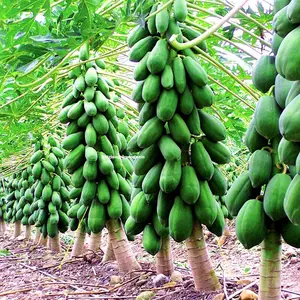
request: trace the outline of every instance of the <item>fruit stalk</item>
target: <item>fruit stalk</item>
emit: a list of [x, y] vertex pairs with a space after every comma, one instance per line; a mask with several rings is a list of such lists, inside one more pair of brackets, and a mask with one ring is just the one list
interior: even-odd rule
[[112, 245], [119, 268], [119, 272], [129, 272], [133, 270], [140, 270], [141, 267], [135, 258], [132, 251], [127, 239], [126, 235], [120, 222], [118, 219], [112, 219], [107, 222], [107, 228], [111, 237], [111, 241]]
[[281, 300], [281, 238], [279, 233], [274, 230], [270, 230], [267, 234], [261, 246], [261, 259], [260, 276], [259, 295], [259, 299], [270, 300]]
[[14, 225], [14, 238], [17, 238], [21, 233], [21, 223], [20, 221], [16, 221]]
[[72, 250], [71, 256], [74, 257], [80, 256], [84, 251], [84, 246], [86, 234], [84, 226], [81, 225], [77, 230], [75, 236], [75, 241]]
[[211, 263], [206, 246], [202, 229], [202, 227], [199, 222], [194, 222], [193, 230], [191, 236], [186, 240], [186, 244], [188, 256], [188, 261], [191, 268], [196, 290], [201, 291], [215, 291], [220, 289], [221, 287], [217, 277]]
[[173, 273], [174, 269], [172, 254], [170, 243], [170, 237], [168, 236], [162, 238], [160, 251], [156, 254], [156, 270], [158, 274], [163, 274], [167, 276], [171, 275]]
[[26, 239], [30, 240], [31, 238], [31, 225], [26, 225], [25, 228], [25, 239]]
[[101, 250], [101, 241], [102, 233], [100, 232], [96, 234], [95, 233], [91, 233], [89, 240], [89, 247], [88, 249], [93, 251], [95, 252], [99, 250], [100, 248]]

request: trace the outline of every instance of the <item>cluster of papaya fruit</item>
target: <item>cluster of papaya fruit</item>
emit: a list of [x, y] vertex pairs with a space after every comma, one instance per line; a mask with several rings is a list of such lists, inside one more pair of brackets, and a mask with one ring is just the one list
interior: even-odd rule
[[52, 238], [56, 237], [59, 232], [65, 233], [68, 229], [69, 219], [66, 213], [68, 212], [70, 199], [69, 194], [69, 187], [71, 183], [70, 177], [64, 172], [64, 163], [65, 153], [58, 142], [54, 138], [50, 136], [47, 141], [37, 141], [34, 146], [34, 153], [31, 158], [30, 162], [33, 164], [32, 173], [35, 180], [32, 199], [34, 199], [30, 207], [29, 225], [34, 225], [39, 228], [44, 238], [48, 236]]
[[[128, 35], [128, 44], [130, 48], [129, 59], [134, 62], [138, 62], [134, 71], [134, 77], [138, 82], [131, 98], [138, 104], [140, 130], [132, 137], [128, 144], [128, 151], [139, 153], [139, 157], [135, 161], [132, 179], [133, 187], [131, 209], [131, 214], [125, 225], [126, 232], [133, 235], [143, 232], [143, 245], [146, 251], [154, 255], [160, 250], [162, 238], [170, 234], [173, 239], [178, 242], [184, 241], [191, 235], [194, 222], [199, 222], [207, 226], [210, 231], [218, 235], [222, 234], [225, 224], [223, 211], [213, 195], [223, 196], [227, 189], [227, 182], [216, 164], [224, 164], [230, 161], [230, 152], [222, 142], [226, 139], [226, 131], [222, 123], [203, 109], [211, 106], [214, 102], [214, 94], [208, 84], [208, 77], [192, 50], [177, 51], [169, 44], [168, 40], [173, 34], [177, 34], [177, 39], [182, 41], [185, 34], [191, 39], [200, 34], [185, 26], [184, 22], [187, 15], [187, 8], [185, 0], [180, 0], [167, 7], [155, 4], [152, 8], [144, 26], [138, 26]], [[206, 48], [206, 43], [201, 43], [201, 48]]]
[[9, 181], [5, 178], [4, 177], [1, 181], [0, 192], [0, 221], [4, 221], [7, 222], [7, 218], [6, 203], [6, 196], [8, 188]]
[[300, 189], [300, 137], [299, 133], [300, 125], [299, 117], [300, 99], [300, 74], [298, 68], [300, 56], [295, 48], [300, 37], [300, 2], [292, 0], [274, 0], [275, 15], [273, 22], [274, 33], [272, 43], [272, 50], [274, 55], [262, 56], [258, 61], [253, 72], [253, 85], [263, 93], [269, 92], [267, 96], [262, 96], [257, 105], [254, 116], [245, 135], [245, 143], [252, 154], [249, 163], [249, 170], [240, 175], [229, 191], [225, 200], [231, 214], [237, 215], [236, 229], [238, 238], [246, 248], [250, 248], [262, 242], [268, 230], [274, 228], [279, 231], [286, 242], [295, 247], [300, 247], [300, 242], [296, 234], [300, 232], [300, 208], [297, 196]]
[[[101, 59], [83, 64], [69, 72], [69, 77], [73, 79], [73, 85], [67, 90], [61, 113], [59, 118], [62, 123], [68, 123], [65, 137], [62, 143], [64, 149], [70, 151], [65, 160], [65, 165], [72, 177], [73, 188], [70, 193], [70, 198], [74, 200], [68, 212], [71, 230], [77, 230], [79, 222], [87, 232], [99, 233], [104, 227], [107, 220], [121, 218], [125, 223], [130, 211], [129, 203], [131, 192], [131, 176], [133, 169], [131, 161], [127, 158], [121, 159], [120, 153], [127, 155], [127, 143], [126, 139], [129, 134], [129, 130], [126, 123], [117, 119], [115, 106], [108, 101], [111, 99], [110, 90], [111, 83], [101, 76], [99, 70], [105, 68], [105, 64]], [[81, 47], [79, 55], [81, 61], [89, 60], [89, 48], [86, 44]], [[124, 112], [119, 111], [118, 115], [124, 118]]]

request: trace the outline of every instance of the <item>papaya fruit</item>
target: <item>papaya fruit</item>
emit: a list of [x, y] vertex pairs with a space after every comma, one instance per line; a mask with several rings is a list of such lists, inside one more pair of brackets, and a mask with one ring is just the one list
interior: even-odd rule
[[165, 193], [161, 190], [160, 189], [157, 199], [157, 214], [160, 221], [163, 225], [167, 227], [168, 226], [169, 214], [173, 205], [175, 197], [173, 194], [174, 193]]
[[274, 0], [274, 12], [275, 14], [290, 3], [291, 0]]
[[300, 37], [300, 27], [298, 27], [292, 31], [285, 37], [280, 46], [278, 52], [276, 56], [276, 68], [279, 74], [286, 79], [291, 81], [295, 81], [300, 80], [300, 71], [298, 67], [300, 62], [300, 55], [298, 50], [296, 41], [298, 41]]
[[[167, 8], [164, 9], [157, 13], [155, 20], [155, 24], [157, 32], [161, 34], [164, 34], [167, 30], [168, 29], [170, 16]], [[158, 6], [158, 11], [163, 5], [163, 3]]]
[[107, 99], [103, 93], [99, 91], [96, 91], [95, 94], [95, 104], [97, 108], [100, 112], [104, 112], [108, 109], [109, 105], [109, 103]]
[[137, 235], [143, 231], [144, 229], [146, 224], [144, 223], [137, 223], [132, 216], [129, 216], [125, 223], [125, 230], [127, 235]]
[[251, 153], [264, 147], [268, 145], [268, 140], [263, 137], [263, 136], [259, 134], [255, 128], [255, 119], [252, 119], [246, 132], [244, 138], [244, 142], [247, 147]]
[[288, 6], [286, 6], [276, 13], [273, 19], [273, 27], [275, 32], [280, 36], [284, 38], [285, 36], [298, 26], [298, 24], [294, 24], [290, 22], [288, 17], [287, 10]]
[[163, 71], [167, 63], [168, 57], [169, 56], [168, 43], [166, 40], [162, 39], [156, 42], [156, 44], [150, 53], [150, 54], [147, 60], [147, 67], [149, 71], [153, 74], [155, 74], [159, 73]]
[[70, 171], [75, 170], [82, 165], [83, 162], [85, 158], [85, 148], [82, 144], [78, 146], [67, 155], [65, 159], [65, 164], [66, 168]]
[[164, 226], [161, 222], [157, 214], [158, 213], [154, 213], [152, 220], [153, 227], [155, 231], [159, 237], [168, 237], [169, 233], [169, 231], [168, 227]]
[[92, 232], [96, 234], [101, 232], [104, 227], [105, 227], [106, 219], [106, 211], [105, 206], [96, 199], [94, 199], [89, 210], [88, 217], [88, 226]]
[[225, 164], [229, 162], [230, 162], [230, 153], [228, 149], [223, 143], [219, 142], [214, 142], [210, 140], [206, 137], [202, 137], [202, 139], [201, 140], [212, 161], [218, 164]]
[[271, 43], [272, 51], [276, 56], [278, 52], [278, 50], [283, 40], [283, 38], [277, 34], [275, 33], [273, 33], [272, 41]]
[[233, 183], [228, 192], [225, 199], [226, 207], [227, 205], [228, 210], [232, 216], [236, 216], [242, 207], [249, 199], [254, 198], [258, 196], [257, 191], [252, 186], [249, 176], [249, 171], [242, 173]]
[[264, 239], [266, 235], [266, 218], [263, 207], [263, 203], [258, 200], [248, 200], [243, 206], [239, 212], [236, 219], [236, 233], [239, 240], [246, 249], [249, 249], [255, 246], [260, 244]]
[[182, 174], [180, 183], [179, 187], [179, 191], [181, 199], [188, 204], [193, 204], [198, 200], [200, 193], [200, 187], [198, 179], [195, 170], [192, 166], [186, 166], [182, 168]]
[[163, 165], [162, 163], [158, 163], [152, 167], [147, 173], [143, 180], [142, 185], [142, 189], [146, 195], [147, 194], [158, 193], [159, 191], [159, 181]]
[[159, 185], [161, 190], [166, 193], [169, 193], [175, 190], [178, 186], [180, 182], [182, 173], [181, 165], [181, 161], [177, 161], [166, 161], [161, 172], [159, 180]]
[[114, 190], [111, 190], [110, 193], [110, 200], [108, 203], [107, 208], [108, 216], [113, 219], [117, 219], [121, 217], [122, 215], [122, 200], [118, 191]]
[[130, 48], [134, 46], [137, 42], [146, 37], [150, 34], [149, 33], [148, 29], [142, 26], [138, 26], [129, 32], [129, 33], [127, 37], [127, 43]]
[[299, 130], [300, 118], [299, 120], [300, 114], [299, 110], [300, 104], [300, 95], [290, 102], [286, 107], [280, 116], [279, 121], [279, 126], [280, 132], [286, 140], [293, 142], [300, 142], [300, 134]]
[[181, 157], [181, 150], [179, 146], [174, 142], [174, 140], [167, 135], [164, 135], [159, 139], [158, 144], [159, 148], [165, 160], [170, 161], [175, 161], [180, 159]]
[[191, 235], [193, 227], [193, 218], [192, 207], [184, 202], [180, 197], [181, 196], [177, 196], [171, 209], [169, 216], [169, 226], [170, 236], [177, 242], [181, 242], [185, 240]]
[[86, 181], [83, 186], [82, 191], [81, 197], [84, 205], [89, 206], [94, 198], [95, 198], [97, 189], [97, 185], [96, 182], [91, 181]]
[[156, 109], [156, 114], [159, 119], [164, 122], [171, 120], [175, 113], [177, 108], [178, 100], [178, 95], [174, 88], [169, 90], [164, 89], [160, 95], [159, 98]]
[[185, 0], [175, 0], [174, 3], [174, 13], [175, 19], [179, 22], [184, 22], [186, 18], [188, 13], [187, 8], [187, 4]]
[[184, 65], [182, 60], [181, 57], [177, 56], [173, 61], [173, 67], [172, 65], [173, 70], [175, 85], [176, 89], [181, 95], [184, 91], [186, 87], [186, 74]]
[[298, 197], [300, 190], [300, 175], [297, 174], [293, 179], [288, 188], [284, 199], [284, 210], [287, 216], [292, 223], [298, 226], [300, 226], [300, 209]]
[[291, 0], [291, 2], [287, 5], [287, 9], [286, 11], [288, 20], [290, 23], [299, 25], [300, 21], [300, 5], [298, 1], [296, 0]]
[[265, 213], [267, 214], [269, 218], [276, 222], [286, 217], [284, 209], [284, 199], [288, 188], [291, 182], [291, 177], [286, 174], [277, 174], [271, 178], [271, 179], [268, 183], [265, 190], [263, 204]]
[[148, 52], [152, 50], [155, 45], [156, 41], [156, 39], [155, 38], [151, 36], [148, 36], [144, 38], [135, 43], [133, 47], [130, 49], [129, 56], [129, 60], [135, 62], [139, 62], [147, 53]]
[[86, 128], [86, 127], [90, 122], [92, 118], [85, 113], [84, 113], [78, 118], [77, 123], [78, 127], [82, 128]]
[[99, 135], [103, 135], [107, 133], [109, 129], [109, 125], [107, 120], [105, 116], [103, 114], [99, 113], [97, 115], [93, 117], [92, 122], [94, 128]]
[[108, 185], [105, 180], [100, 180], [97, 187], [97, 197], [100, 203], [105, 204], [107, 204], [109, 202], [110, 198], [110, 190]]
[[226, 139], [226, 129], [221, 121], [219, 120], [215, 117], [207, 113], [202, 110], [198, 110], [199, 114], [201, 123], [201, 128], [204, 134], [211, 140], [215, 142], [222, 141]]
[[259, 90], [264, 93], [267, 93], [271, 87], [275, 84], [275, 79], [277, 75], [277, 73], [275, 65], [275, 56], [270, 56], [264, 55], [259, 58], [254, 67], [252, 75], [252, 81], [255, 87]]
[[72, 150], [81, 144], [84, 140], [84, 133], [82, 132], [76, 132], [78, 133], [74, 133], [64, 138], [63, 142], [62, 143], [62, 147], [66, 150]]
[[135, 162], [134, 169], [135, 174], [138, 175], [143, 175], [147, 173], [155, 164], [157, 160], [159, 153], [158, 145], [154, 144], [149, 147], [144, 149], [140, 152], [139, 157]]
[[226, 179], [222, 173], [218, 168], [217, 166], [214, 166], [214, 172], [212, 177], [208, 182], [211, 192], [212, 190], [213, 195], [220, 196], [224, 196], [226, 193], [228, 186], [227, 180]]
[[275, 89], [274, 91], [275, 99], [277, 103], [280, 107], [282, 109], [284, 109], [286, 104], [286, 99], [291, 88], [293, 84], [293, 82], [289, 81], [284, 78], [279, 74], [276, 76], [275, 85]]
[[139, 81], [144, 80], [148, 77], [150, 73], [147, 67], [147, 62], [150, 55], [150, 52], [148, 52], [140, 61], [137, 65], [134, 70], [134, 74], [133, 76], [136, 81]]
[[269, 181], [271, 176], [272, 170], [272, 158], [270, 152], [269, 152], [265, 150], [257, 150], [251, 155], [249, 163], [249, 176], [251, 183], [254, 188], [256, 188], [265, 184]]
[[[182, 30], [181, 28], [182, 34], [182, 35], [188, 39], [188, 40], [192, 40], [200, 36], [201, 34], [201, 33], [187, 26], [183, 26]], [[206, 41], [205, 40], [196, 45], [197, 47], [206, 52], [207, 52], [208, 49]], [[198, 51], [196, 50], [192, 49], [196, 52]]]
[[86, 114], [91, 117], [95, 116], [97, 113], [97, 109], [96, 105], [92, 102], [84, 101], [84, 109]]
[[285, 221], [281, 221], [279, 225], [281, 235], [285, 242], [291, 246], [296, 248], [300, 248], [300, 241], [299, 237], [300, 233], [300, 226], [293, 224], [288, 220], [283, 220]]
[[146, 79], [144, 82], [142, 89], [142, 97], [144, 101], [152, 103], [153, 102], [157, 101], [160, 95], [161, 83], [160, 84], [161, 79], [159, 75], [154, 74], [150, 74]]
[[147, 225], [146, 225], [143, 231], [143, 241], [142, 239], [144, 249], [150, 254], [154, 256], [158, 252], [159, 252], [161, 246], [161, 242], [160, 238], [156, 232], [155, 231], [153, 226], [149, 224]]
[[173, 88], [174, 84], [174, 76], [172, 68], [170, 65], [166, 65], [162, 73], [161, 78], [161, 84], [165, 89], [169, 89]]
[[152, 214], [153, 210], [153, 206], [148, 202], [147, 201], [144, 192], [139, 192], [134, 198], [131, 204], [131, 217], [138, 223], [147, 223]]
[[[217, 216], [214, 222], [211, 226], [208, 227], [208, 230], [217, 236], [220, 237], [223, 235], [225, 228], [226, 223], [225, 221], [225, 217], [222, 209], [220, 205], [217, 204]], [[224, 207], [223, 205], [222, 207]], [[226, 207], [225, 208], [226, 210]]]
[[210, 180], [212, 177], [214, 173], [214, 167], [211, 159], [207, 151], [201, 141], [200, 141], [193, 143], [191, 147], [191, 160], [192, 164], [200, 178], [204, 180]]
[[214, 94], [209, 85], [207, 85], [200, 87], [195, 84], [192, 84], [192, 93], [196, 107], [200, 109], [204, 108], [205, 107], [210, 107], [214, 102]]
[[207, 75], [205, 71], [199, 63], [188, 56], [186, 56], [183, 60], [184, 66], [186, 71], [189, 76], [189, 77], [193, 83], [200, 87], [202, 87], [206, 85], [208, 81], [208, 79]]
[[291, 165], [295, 165], [297, 157], [300, 151], [300, 143], [297, 143], [289, 141], [284, 138], [282, 138], [280, 142], [278, 147], [278, 151], [279, 161], [285, 164]]
[[285, 107], [295, 98], [300, 94], [300, 81], [295, 81], [297, 82], [293, 82], [291, 87], [288, 93], [285, 104]]
[[[155, 25], [156, 21], [156, 17], [155, 15], [150, 18], [149, 19], [147, 23], [147, 27], [150, 34], [153, 35], [157, 34], [156, 23]], [[158, 7], [158, 3], [154, 3], [151, 8], [149, 15], [153, 14], [154, 13], [155, 13]]]
[[96, 69], [92, 67], [89, 67], [85, 75], [85, 80], [86, 84], [90, 87], [93, 87], [97, 82], [98, 78]]
[[193, 110], [195, 105], [194, 104], [194, 100], [191, 92], [188, 86], [187, 86], [182, 94], [180, 95], [178, 105], [178, 109], [180, 112], [181, 113], [185, 115], [189, 115]]
[[271, 139], [275, 137], [275, 136], [279, 134], [279, 119], [281, 111], [277, 103], [276, 102], [274, 97], [270, 96], [262, 96], [259, 100], [256, 108], [254, 116], [255, 124], [255, 128], [259, 134], [267, 139]]
[[84, 163], [83, 170], [83, 177], [87, 180], [91, 181], [96, 180], [98, 173], [98, 166], [96, 161], [87, 161]]
[[143, 106], [139, 113], [139, 123], [141, 126], [145, 124], [148, 120], [156, 116], [156, 103], [152, 103], [146, 102]]
[[188, 127], [183, 119], [180, 115], [176, 113], [173, 117], [168, 123], [169, 128], [171, 136], [176, 143], [181, 146], [186, 145], [189, 143], [191, 135], [189, 130]]
[[217, 203], [210, 189], [207, 181], [200, 181], [200, 196], [198, 200], [194, 205], [194, 210], [195, 216], [200, 223], [205, 225], [209, 227], [210, 226], [212, 226], [217, 217], [218, 211]]
[[198, 110], [195, 105], [192, 111], [189, 115], [185, 117], [185, 121], [191, 134], [198, 136], [199, 136], [201, 132], [200, 125], [200, 118], [198, 112]]

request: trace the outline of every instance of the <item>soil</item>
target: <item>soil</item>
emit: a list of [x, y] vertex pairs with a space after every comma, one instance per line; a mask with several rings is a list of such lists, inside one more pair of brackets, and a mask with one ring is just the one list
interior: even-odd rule
[[[182, 281], [176, 283], [165, 277], [159, 278], [155, 272], [155, 259], [145, 252], [141, 245], [141, 237], [137, 236], [135, 241], [131, 243], [134, 252], [143, 269], [139, 272], [124, 274], [119, 274], [116, 262], [110, 262], [102, 263], [103, 250], [96, 253], [90, 252], [81, 257], [71, 259], [70, 254], [73, 241], [73, 232], [67, 233], [61, 237], [62, 252], [58, 254], [53, 253], [45, 247], [39, 247], [21, 237], [15, 240], [10, 238], [13, 230], [9, 226], [5, 236], [0, 236], [0, 299], [31, 299], [117, 299], [136, 299], [137, 295], [147, 291], [153, 293], [152, 299], [163, 299], [167, 300], [182, 299], [213, 299], [217, 295], [226, 292], [228, 299], [237, 299], [244, 288], [257, 293], [258, 289], [260, 248], [256, 247], [246, 251], [236, 239], [232, 225], [230, 229], [231, 236], [227, 237], [223, 245], [219, 246], [217, 239], [212, 235], [207, 235], [207, 243], [212, 262], [222, 285], [222, 289], [214, 293], [205, 294], [195, 291], [191, 274], [187, 261], [184, 243], [172, 243], [172, 247], [175, 269], [181, 273]], [[283, 243], [282, 268], [282, 299], [300, 299], [300, 252]], [[103, 232], [101, 248], [105, 250], [107, 233]]]

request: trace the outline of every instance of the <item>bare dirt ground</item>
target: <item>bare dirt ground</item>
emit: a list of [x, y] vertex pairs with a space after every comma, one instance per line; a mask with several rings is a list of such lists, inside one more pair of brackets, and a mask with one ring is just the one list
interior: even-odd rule
[[[212, 261], [222, 285], [222, 290], [211, 294], [202, 294], [194, 290], [192, 277], [187, 261], [184, 244], [172, 243], [175, 269], [182, 273], [182, 282], [171, 282], [169, 278], [159, 281], [155, 272], [154, 258], [149, 255], [142, 249], [140, 236], [132, 244], [132, 249], [143, 268], [142, 272], [127, 274], [119, 274], [116, 262], [101, 263], [103, 251], [70, 260], [69, 251], [73, 240], [72, 233], [63, 235], [62, 240], [63, 253], [55, 254], [43, 247], [37, 247], [30, 241], [22, 239], [16, 240], [10, 239], [11, 233], [10, 228], [6, 235], [0, 237], [0, 299], [107, 299], [136, 299], [137, 295], [147, 291], [153, 293], [152, 299], [164, 299], [168, 300], [181, 299], [213, 299], [215, 295], [224, 292], [228, 295], [227, 299], [238, 299], [242, 289], [246, 288], [257, 293], [258, 287], [259, 261], [260, 251], [258, 246], [249, 251], [245, 250], [237, 241], [233, 230], [222, 246], [218, 246], [217, 242], [213, 235], [208, 237], [207, 242]], [[282, 299], [300, 299], [300, 252], [283, 243], [282, 268]], [[106, 245], [106, 234], [104, 233], [102, 239], [102, 250]], [[112, 280], [118, 282], [113, 284]]]

